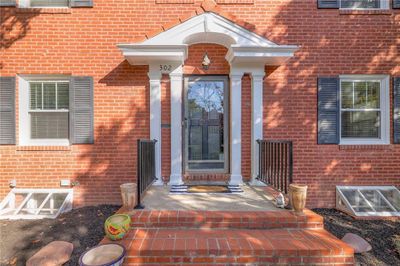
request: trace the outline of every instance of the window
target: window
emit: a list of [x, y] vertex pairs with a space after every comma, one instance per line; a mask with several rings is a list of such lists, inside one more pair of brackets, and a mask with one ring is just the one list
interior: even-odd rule
[[69, 7], [69, 0], [23, 0], [21, 1], [20, 2], [20, 6], [23, 7], [35, 7], [39, 8], [46, 7]]
[[341, 144], [387, 144], [389, 139], [388, 132], [389, 110], [388, 112], [389, 98], [388, 86], [386, 79], [382, 79], [364, 76], [359, 78], [355, 77], [341, 78], [340, 87], [340, 130]]
[[360, 217], [365, 216], [400, 216], [400, 192], [395, 186], [336, 186], [336, 207], [341, 210], [351, 215]]
[[68, 113], [69, 105], [69, 82], [57, 82], [47, 81], [45, 82], [30, 82], [30, 126], [31, 124], [30, 131], [31, 139], [68, 139], [69, 133], [69, 117]]
[[19, 146], [65, 146], [70, 145], [70, 101], [69, 97], [70, 93], [70, 77], [61, 75], [57, 76], [28, 75], [26, 76], [20, 76], [18, 80], [19, 86]]
[[340, 8], [345, 9], [388, 9], [389, 5], [388, 0], [340, 0]]

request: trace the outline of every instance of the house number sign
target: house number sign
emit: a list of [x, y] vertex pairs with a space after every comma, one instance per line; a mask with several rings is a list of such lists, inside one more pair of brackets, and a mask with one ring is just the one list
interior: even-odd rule
[[172, 69], [172, 65], [166, 64], [160, 64], [160, 72], [165, 73], [169, 73]]

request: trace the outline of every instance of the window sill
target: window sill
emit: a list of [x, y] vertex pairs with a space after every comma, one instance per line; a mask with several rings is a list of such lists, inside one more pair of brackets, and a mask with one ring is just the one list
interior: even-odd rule
[[71, 151], [71, 146], [17, 146], [17, 151]]
[[343, 9], [339, 9], [339, 14], [342, 15], [390, 15], [393, 13], [392, 10], [388, 9], [379, 9], [361, 10]]
[[16, 11], [18, 13], [26, 13], [43, 14], [71, 14], [71, 8], [64, 7], [66, 8], [17, 8]]
[[393, 149], [393, 146], [389, 144], [378, 144], [362, 145], [358, 144], [354, 145], [348, 145], [340, 144], [339, 146], [339, 150], [388, 150]]

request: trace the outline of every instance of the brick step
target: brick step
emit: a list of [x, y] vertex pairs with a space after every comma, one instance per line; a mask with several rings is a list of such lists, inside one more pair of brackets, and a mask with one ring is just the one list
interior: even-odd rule
[[121, 241], [128, 250], [124, 265], [156, 264], [190, 264], [197, 263], [215, 265], [219, 264], [223, 265], [235, 263], [242, 264], [274, 264], [278, 263], [291, 264], [353, 265], [353, 249], [323, 229], [290, 229], [253, 230], [233, 229], [229, 230], [213, 229], [136, 229], [130, 231], [125, 239]]
[[292, 212], [288, 211], [258, 211], [254, 212], [232, 211], [157, 211], [144, 211], [135, 211], [131, 216], [132, 220], [131, 225], [132, 228], [211, 228], [222, 229], [226, 228], [251, 229], [273, 229], [277, 228], [298, 229], [323, 229], [323, 220], [322, 216], [318, 215], [311, 211], [306, 210], [304, 215], [296, 215]]

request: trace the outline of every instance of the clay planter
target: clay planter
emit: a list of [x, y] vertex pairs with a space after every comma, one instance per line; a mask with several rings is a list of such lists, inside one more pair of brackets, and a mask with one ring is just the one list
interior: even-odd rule
[[306, 202], [307, 190], [308, 186], [304, 185], [290, 184], [289, 189], [290, 204], [296, 214], [302, 214], [305, 207]]
[[129, 230], [130, 228], [130, 224], [131, 220], [129, 215], [123, 214], [115, 214], [117, 215], [110, 216], [105, 222], [104, 226], [105, 232], [108, 238], [112, 240], [118, 240], [122, 239]]
[[121, 245], [112, 243], [108, 244], [99, 245], [90, 249], [81, 255], [79, 262], [79, 266], [118, 266], [122, 265], [126, 252], [125, 248]]
[[137, 203], [136, 201], [137, 197], [136, 198], [137, 192], [137, 184], [133, 183], [126, 183], [121, 185], [120, 185], [122, 201], [123, 205], [123, 209], [127, 210], [128, 211], [133, 210]]

